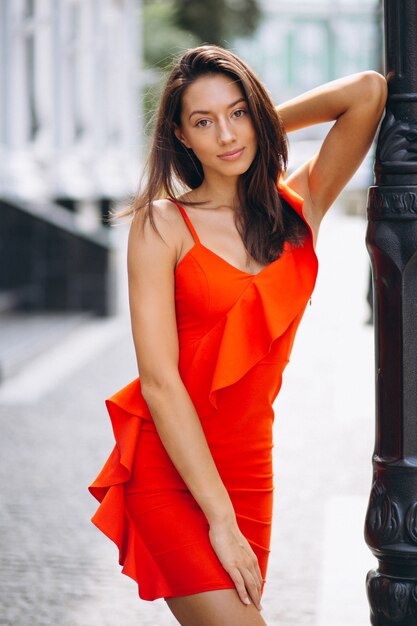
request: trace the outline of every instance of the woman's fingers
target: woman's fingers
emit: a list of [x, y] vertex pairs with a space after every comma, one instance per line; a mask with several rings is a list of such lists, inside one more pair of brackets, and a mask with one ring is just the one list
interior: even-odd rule
[[250, 600], [245, 584], [244, 580], [238, 568], [234, 568], [228, 572], [232, 579], [235, 585], [237, 591], [241, 600], [245, 604], [250, 604]]
[[263, 578], [262, 580], [262, 575], [260, 569], [258, 560], [254, 552], [249, 543], [248, 541], [247, 543], [247, 549], [246, 551], [248, 555], [251, 560], [251, 565], [248, 569], [254, 573], [255, 579], [259, 582], [259, 586], [262, 586]]
[[261, 598], [260, 595], [260, 587], [256, 571], [252, 571], [247, 568], [241, 568], [235, 567], [228, 572], [234, 583], [239, 596], [243, 603], [248, 604], [252, 602], [260, 611], [262, 607], [260, 603]]
[[263, 582], [257, 557], [247, 540], [237, 526], [229, 527], [224, 527], [218, 526], [210, 528], [209, 534], [212, 545], [223, 566], [232, 578], [239, 596], [243, 603], [248, 604], [252, 601], [259, 610], [261, 610], [260, 599], [262, 584]]
[[248, 569], [252, 574], [254, 578], [258, 585], [259, 593], [262, 587], [263, 581], [262, 575], [260, 569], [258, 560], [249, 543], [247, 543], [247, 553], [251, 560], [251, 566], [248, 567]]
[[256, 572], [253, 572], [247, 569], [246, 572], [243, 572], [243, 577], [245, 582], [245, 586], [250, 597], [252, 601], [259, 610], [261, 609], [261, 603], [260, 587], [258, 579]]

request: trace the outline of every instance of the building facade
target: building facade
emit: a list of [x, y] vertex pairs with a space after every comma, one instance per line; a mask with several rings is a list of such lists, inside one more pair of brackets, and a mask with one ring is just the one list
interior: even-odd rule
[[255, 35], [237, 42], [237, 47], [244, 58], [250, 63], [263, 79], [275, 100], [281, 102], [318, 85], [349, 74], [368, 69], [380, 70], [382, 62], [381, 23], [381, 8], [379, 0], [303, 0], [295, 2], [288, 0], [262, 0], [263, 17]]
[[142, 132], [141, 95], [141, 0], [0, 0], [0, 212], [3, 218], [0, 233], [0, 316], [3, 322], [7, 319], [23, 319], [22, 314], [49, 312], [112, 314], [116, 309], [115, 282], [116, 270], [113, 231], [105, 227], [110, 204], [125, 200], [135, 191], [140, 172]]
[[140, 0], [1, 0], [0, 5], [0, 197], [15, 197], [27, 200], [65, 198], [81, 201], [90, 201], [95, 198], [120, 198], [134, 190], [138, 176], [141, 135], [141, 109], [140, 86], [141, 81]]
[[[319, 85], [350, 74], [370, 69], [382, 72], [383, 47], [382, 38], [382, 3], [378, 0], [296, 0], [261, 0], [263, 17], [256, 33], [249, 38], [236, 41], [234, 48], [255, 70], [264, 82], [277, 105]], [[318, 150], [331, 124], [327, 123], [313, 126], [291, 133], [290, 170], [295, 169]], [[347, 210], [354, 212], [363, 212], [365, 190], [372, 182], [372, 150], [347, 186], [353, 199], [357, 189], [360, 193]], [[345, 192], [344, 199], [349, 198]]]

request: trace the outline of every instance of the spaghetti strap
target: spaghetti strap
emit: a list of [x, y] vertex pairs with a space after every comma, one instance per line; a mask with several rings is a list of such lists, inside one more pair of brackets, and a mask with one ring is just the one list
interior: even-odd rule
[[185, 210], [177, 201], [170, 197], [167, 198], [176, 205], [180, 211], [192, 235], [194, 240], [196, 243], [200, 243], [200, 241], [198, 236]]

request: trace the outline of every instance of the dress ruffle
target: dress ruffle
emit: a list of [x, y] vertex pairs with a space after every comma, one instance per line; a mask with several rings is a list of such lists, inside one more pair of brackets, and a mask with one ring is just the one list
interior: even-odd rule
[[[101, 472], [89, 487], [89, 492], [101, 503], [91, 520], [103, 533], [117, 545], [119, 552], [119, 564], [123, 566], [122, 572], [140, 584], [140, 598], [150, 600], [168, 593], [167, 588], [159, 587], [156, 581], [161, 579], [161, 574], [126, 513], [124, 498], [124, 484], [130, 479], [136, 450], [141, 430], [152, 418], [147, 405], [141, 393], [140, 381], [138, 377], [105, 402], [110, 417], [116, 443]], [[145, 581], [155, 581], [146, 585], [141, 578], [138, 566], [146, 575]]]
[[[212, 405], [217, 408], [217, 397], [220, 390], [234, 384], [270, 353], [274, 342], [280, 338], [298, 315], [302, 312], [306, 305], [305, 297], [297, 290], [297, 286], [291, 285], [284, 286], [281, 280], [276, 282], [276, 272], [264, 275], [250, 284], [243, 294], [221, 322], [221, 335], [218, 347], [212, 337], [213, 333], [220, 332], [216, 327], [200, 344], [197, 355], [206, 348], [215, 352], [216, 360], [209, 395], [209, 399]], [[292, 314], [288, 316], [288, 308], [279, 304], [283, 302], [292, 299]], [[237, 354], [236, 346], [240, 347]]]
[[[200, 340], [194, 359], [196, 366], [201, 359], [209, 360], [211, 352], [214, 366], [209, 394], [209, 400], [213, 407], [218, 408], [217, 396], [219, 391], [234, 384], [270, 353], [274, 342], [279, 339], [294, 321], [300, 321], [307, 302], [306, 295], [313, 291], [317, 275], [318, 261], [313, 246], [311, 229], [303, 214], [303, 199], [280, 179], [278, 186], [280, 193], [307, 223], [311, 235], [301, 248], [285, 247], [283, 255], [275, 262], [256, 275], [228, 313]], [[286, 281], [285, 275], [297, 276], [299, 280]]]
[[90, 492], [101, 502], [105, 497], [109, 486], [122, 484], [129, 479], [133, 462], [139, 431], [137, 417], [142, 420], [153, 421], [150, 412], [141, 392], [140, 378], [137, 378], [105, 401], [110, 418], [116, 443], [111, 454], [99, 475], [89, 488]]

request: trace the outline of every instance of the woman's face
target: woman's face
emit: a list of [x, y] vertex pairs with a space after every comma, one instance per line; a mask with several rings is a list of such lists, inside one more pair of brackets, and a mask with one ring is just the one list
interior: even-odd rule
[[222, 74], [214, 74], [201, 77], [194, 81], [184, 92], [182, 102], [181, 127], [175, 130], [176, 136], [187, 148], [191, 148], [201, 163], [206, 177], [212, 173], [223, 176], [238, 176], [247, 171], [253, 161], [257, 151], [257, 140], [249, 112], [246, 100], [238, 84], [229, 76]]

